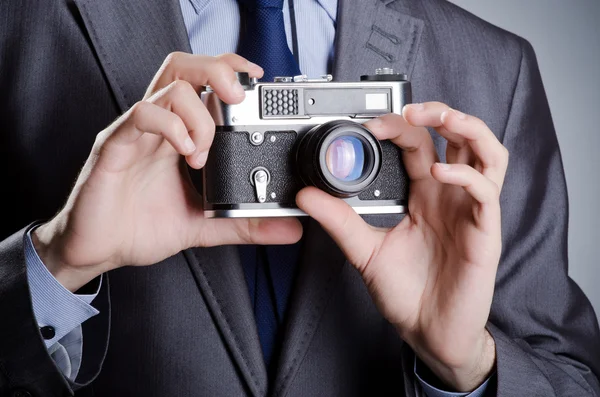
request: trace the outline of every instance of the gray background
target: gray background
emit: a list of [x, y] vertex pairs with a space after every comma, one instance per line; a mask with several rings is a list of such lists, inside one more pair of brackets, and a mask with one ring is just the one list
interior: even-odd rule
[[570, 214], [569, 231], [569, 272], [593, 303], [596, 313], [600, 315], [600, 263], [600, 157], [598, 153], [600, 142], [600, 0], [453, 0], [454, 3], [490, 22], [529, 40], [535, 49], [550, 105], [561, 149], [568, 186]]

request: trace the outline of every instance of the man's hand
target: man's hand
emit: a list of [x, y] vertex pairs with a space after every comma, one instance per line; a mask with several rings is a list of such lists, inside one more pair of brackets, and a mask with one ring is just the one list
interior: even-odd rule
[[151, 265], [189, 247], [248, 243], [271, 244], [293, 243], [301, 237], [301, 227], [297, 219], [204, 219], [201, 200], [190, 179], [186, 163], [196, 170], [204, 167], [216, 126], [196, 91], [209, 84], [221, 99], [229, 103], [241, 103], [245, 94], [235, 75], [235, 71], [247, 72], [254, 77], [263, 76], [261, 68], [234, 54], [212, 57], [176, 53], [169, 56], [153, 80], [144, 98], [97, 136], [93, 149], [64, 207], [52, 220], [36, 229], [33, 235], [34, 244], [43, 261], [56, 278], [72, 292], [104, 272], [125, 265]]
[[[367, 224], [344, 201], [334, 198], [315, 188], [304, 188], [297, 197], [298, 206], [319, 222], [332, 236], [350, 261], [360, 272], [382, 314], [395, 326], [402, 337], [429, 368], [445, 382], [459, 391], [472, 391], [490, 375], [495, 363], [495, 344], [485, 327], [492, 302], [496, 272], [501, 252], [501, 217], [499, 197], [508, 163], [508, 152], [481, 120], [453, 110], [441, 103], [407, 105], [402, 116], [390, 114], [364, 124], [381, 140], [389, 139], [403, 149], [403, 160], [410, 179], [409, 212], [398, 226], [390, 230], [376, 229]], [[440, 164], [431, 136], [425, 127], [432, 127], [448, 141], [446, 156], [448, 164]]]

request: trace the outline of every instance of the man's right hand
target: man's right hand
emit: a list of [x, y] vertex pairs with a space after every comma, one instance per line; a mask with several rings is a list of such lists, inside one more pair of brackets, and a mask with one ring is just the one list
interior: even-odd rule
[[264, 244], [288, 244], [298, 241], [303, 230], [295, 218], [273, 219], [206, 219], [203, 215], [201, 198], [191, 182], [186, 164], [195, 169], [203, 168], [215, 131], [214, 122], [199, 97], [198, 91], [209, 84], [223, 101], [230, 103], [241, 103], [245, 94], [234, 72], [247, 72], [254, 77], [262, 76], [261, 68], [234, 54], [213, 57], [176, 53], [167, 58], [153, 80], [144, 98], [98, 135], [92, 150], [63, 209], [53, 219], [34, 230], [33, 239], [37, 252], [52, 274], [69, 290], [75, 291], [102, 273], [125, 265], [151, 265], [190, 247], [253, 243]]

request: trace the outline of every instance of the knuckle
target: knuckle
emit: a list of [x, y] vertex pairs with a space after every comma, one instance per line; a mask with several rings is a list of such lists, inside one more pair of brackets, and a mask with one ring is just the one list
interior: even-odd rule
[[182, 95], [190, 91], [190, 90], [194, 91], [192, 86], [188, 81], [184, 80], [177, 80], [170, 84], [172, 85], [171, 86], [170, 91], [175, 95], [177, 96]]
[[213, 58], [213, 67], [216, 69], [224, 69], [229, 67], [228, 63], [221, 57], [217, 57], [219, 56]]
[[501, 190], [497, 183], [491, 180], [489, 180], [490, 188], [490, 194], [491, 198], [495, 201], [499, 200], [500, 194], [501, 194]]
[[487, 194], [486, 194], [489, 199], [489, 202], [498, 201], [500, 198], [500, 194], [502, 190], [498, 184], [492, 179], [488, 177], [484, 176], [483, 177], [485, 181], [485, 184], [480, 185], [483, 186], [487, 186], [485, 189], [487, 190]]
[[173, 65], [179, 63], [180, 59], [185, 55], [183, 52], [176, 51], [169, 54], [168, 54], [163, 63], [164, 67], [171, 65]]
[[496, 154], [494, 164], [492, 165], [496, 166], [506, 168], [508, 164], [509, 153], [507, 148], [501, 144], [499, 144], [499, 147]]
[[99, 151], [101, 147], [103, 147], [108, 138], [111, 136], [111, 132], [109, 129], [105, 129], [96, 134], [93, 146], [93, 148], [95, 152]]
[[208, 151], [211, 149], [213, 141], [213, 137], [211, 136], [209, 137], [205, 137], [198, 142], [196, 140], [196, 145], [199, 151]]
[[508, 164], [509, 159], [510, 155], [509, 151], [503, 144], [501, 147], [502, 153], [502, 157], [504, 161], [505, 164]]
[[452, 164], [450, 169], [452, 173], [461, 179], [468, 180], [473, 181], [471, 180], [475, 180], [480, 173], [473, 167], [466, 164], [462, 164], [456, 163]]
[[475, 116], [469, 115], [467, 115], [467, 119], [471, 121], [475, 126], [477, 130], [481, 133], [485, 133], [489, 128], [485, 122], [479, 118]]
[[380, 117], [381, 122], [382, 122], [381, 126], [384, 127], [388, 126], [390, 124], [397, 124], [403, 121], [404, 119], [402, 115], [394, 113], [389, 113]]
[[[409, 148], [408, 146], [405, 150], [412, 152], [427, 150], [429, 146], [432, 141], [431, 136], [426, 128], [419, 128], [414, 131], [414, 137]], [[399, 133], [404, 135], [405, 131]]]
[[450, 107], [446, 104], [442, 102], [438, 101], [430, 101], [432, 102], [428, 102], [424, 103], [425, 106], [429, 106], [437, 108], [444, 108], [449, 109]]
[[174, 115], [168, 123], [168, 131], [174, 136], [179, 137], [183, 137], [186, 133], [187, 135], [187, 130], [182, 120], [178, 116]]
[[239, 59], [240, 57], [239, 55], [232, 53], [225, 53], [217, 56], [216, 55], [217, 60], [219, 60], [227, 63], [230, 61], [234, 61]]
[[145, 117], [145, 115], [149, 109], [149, 107], [152, 105], [148, 102], [144, 101], [140, 101], [136, 103], [131, 107], [130, 112], [131, 117], [135, 120], [139, 120], [143, 117]]
[[480, 174], [480, 172], [474, 167], [470, 165], [466, 164], [458, 163], [456, 163], [451, 165], [452, 169], [456, 171], [457, 172], [465, 174], [469, 176], [470, 177]]
[[234, 72], [234, 70], [229, 63], [222, 59], [215, 59], [213, 67], [214, 75], [213, 73], [213, 78], [227, 80], [235, 80], [236, 78]]
[[203, 125], [205, 132], [207, 132], [213, 134], [215, 131], [216, 125], [212, 117], [208, 116], [210, 117], [204, 117], [203, 120]]
[[200, 130], [204, 133], [214, 134], [216, 128], [216, 124], [213, 118], [210, 113], [206, 108], [203, 103], [200, 103], [200, 107], [199, 111], [200, 115], [199, 119], [200, 123]]

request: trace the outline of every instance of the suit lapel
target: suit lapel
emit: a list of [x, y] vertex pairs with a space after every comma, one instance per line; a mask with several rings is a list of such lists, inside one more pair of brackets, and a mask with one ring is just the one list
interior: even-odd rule
[[216, 325], [217, 325], [234, 361], [253, 395], [257, 397], [266, 395], [267, 389], [267, 375], [252, 308], [237, 248], [229, 245], [220, 247], [191, 249], [184, 252], [197, 283], [208, 305]]
[[[424, 26], [419, 1], [339, 0], [336, 32], [335, 53], [333, 76], [336, 81], [359, 81], [360, 75], [374, 73], [376, 68], [391, 67], [397, 71], [411, 75], [413, 70]], [[342, 253], [335, 243], [317, 223], [311, 220], [305, 233], [306, 240], [301, 260], [299, 273], [290, 304], [282, 349], [279, 358], [277, 375], [272, 390], [274, 395], [284, 395], [292, 382], [312, 339], [332, 293], [338, 281], [343, 266], [348, 266]], [[399, 222], [400, 216], [371, 216], [364, 219], [374, 226], [393, 227]]]
[[160, 66], [169, 53], [175, 51], [191, 52], [190, 46], [178, 0], [151, 1], [133, 0], [74, 0], [81, 16], [90, 39], [121, 111], [125, 111], [142, 98], [147, 87]]
[[[121, 111], [125, 111], [142, 98], [148, 85], [168, 54], [174, 51], [192, 52], [181, 13], [179, 2], [175, 0], [153, 1], [131, 0], [74, 0], [83, 20], [89, 36]], [[197, 283], [236, 366], [253, 396], [265, 396], [267, 389], [267, 376], [252, 310], [237, 250], [233, 247], [218, 247], [214, 248], [188, 250], [184, 252]]]
[[360, 76], [364, 74], [373, 74], [376, 68], [387, 67], [392, 68], [397, 72], [404, 73], [411, 77], [425, 22], [421, 19], [422, 10], [419, 1], [404, 0], [400, 1], [368, 0], [339, 0], [336, 33], [335, 54], [333, 76], [336, 81], [358, 81]]
[[346, 261], [344, 255], [335, 243], [315, 221], [311, 219], [304, 230], [305, 240], [299, 267], [299, 273], [297, 277], [289, 306], [284, 334], [284, 339], [278, 362], [278, 369], [274, 385], [269, 389], [277, 396], [284, 395], [296, 372], [308, 347], [332, 292], [342, 268]]

